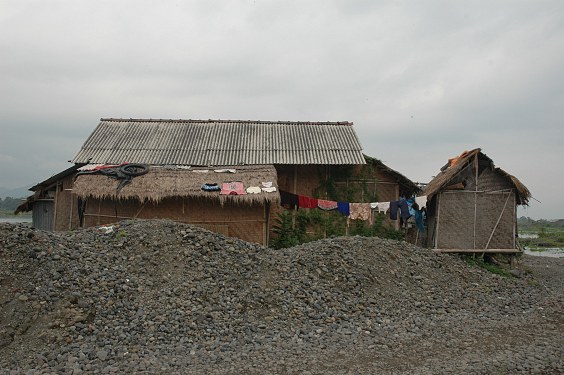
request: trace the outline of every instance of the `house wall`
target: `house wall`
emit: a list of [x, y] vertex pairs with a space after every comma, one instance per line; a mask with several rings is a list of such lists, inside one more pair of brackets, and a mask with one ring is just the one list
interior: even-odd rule
[[148, 202], [142, 203], [133, 199], [116, 201], [107, 199], [88, 199], [85, 211], [84, 226], [87, 227], [114, 223], [124, 219], [168, 219], [191, 224], [229, 236], [236, 237], [249, 242], [266, 244], [266, 209], [264, 205], [238, 205], [226, 203], [222, 206], [216, 201], [205, 199], [175, 198], [169, 198], [156, 203]]
[[429, 228], [433, 230], [434, 248], [443, 249], [487, 249], [509, 249], [515, 249], [515, 196], [513, 191], [507, 192], [483, 192], [477, 193], [466, 191], [445, 191], [438, 194], [437, 199], [436, 215], [429, 222]]

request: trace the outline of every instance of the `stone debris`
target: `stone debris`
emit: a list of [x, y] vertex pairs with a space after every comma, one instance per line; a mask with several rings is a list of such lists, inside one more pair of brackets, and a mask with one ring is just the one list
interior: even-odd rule
[[[377, 238], [343, 237], [312, 242], [288, 249], [274, 250], [188, 225], [163, 220], [125, 221], [115, 225], [61, 233], [42, 232], [17, 224], [0, 224], [0, 374], [128, 374], [132, 373], [161, 374], [362, 374], [409, 373], [420, 374], [563, 373], [564, 328], [562, 274], [546, 285], [529, 272], [521, 272], [522, 277], [502, 277], [466, 264], [459, 256], [434, 253], [402, 242]], [[562, 272], [563, 260], [550, 258], [556, 272]]]

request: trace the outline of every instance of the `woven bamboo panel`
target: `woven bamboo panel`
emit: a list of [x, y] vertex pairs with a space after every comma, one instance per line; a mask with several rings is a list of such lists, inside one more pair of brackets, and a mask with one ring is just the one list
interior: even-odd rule
[[474, 195], [465, 193], [450, 193], [441, 193], [439, 199], [438, 216], [438, 224], [436, 236], [438, 248], [474, 248]]
[[500, 249], [514, 249], [514, 193], [487, 193], [449, 192], [440, 194], [438, 225], [435, 235], [438, 239], [437, 248], [454, 249], [482, 249], [486, 247]]

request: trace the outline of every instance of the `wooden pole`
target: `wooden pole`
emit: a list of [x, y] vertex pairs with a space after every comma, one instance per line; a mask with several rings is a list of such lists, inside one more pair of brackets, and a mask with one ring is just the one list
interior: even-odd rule
[[474, 212], [473, 233], [473, 247], [475, 250], [476, 246], [476, 236], [477, 214], [477, 206], [478, 184], [478, 168], [479, 170], [478, 154], [476, 154], [474, 159], [475, 175], [475, 179], [474, 208]]

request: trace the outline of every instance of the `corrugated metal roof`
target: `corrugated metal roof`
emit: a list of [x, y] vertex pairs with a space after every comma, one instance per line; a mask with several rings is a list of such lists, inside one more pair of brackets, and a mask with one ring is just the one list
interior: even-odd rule
[[124, 162], [132, 162], [156, 165], [176, 164], [189, 165], [242, 165], [275, 164], [365, 164], [360, 143], [350, 122], [281, 122], [259, 121], [205, 120], [157, 120], [135, 119], [101, 119], [100, 123], [71, 162], [78, 163], [105, 164], [118, 164]]

